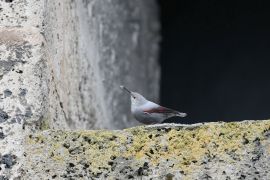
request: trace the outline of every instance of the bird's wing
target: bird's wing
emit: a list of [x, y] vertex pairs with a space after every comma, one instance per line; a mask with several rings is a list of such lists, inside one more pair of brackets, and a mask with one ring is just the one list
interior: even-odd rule
[[148, 102], [142, 109], [145, 114], [153, 114], [151, 113], [163, 114], [167, 116], [173, 116], [186, 117], [187, 115], [186, 113], [182, 113], [172, 109], [161, 106], [152, 102]]
[[177, 111], [164, 107], [160, 106], [152, 108], [150, 108], [143, 111], [146, 113], [169, 113], [167, 114], [172, 113], [176, 113]]

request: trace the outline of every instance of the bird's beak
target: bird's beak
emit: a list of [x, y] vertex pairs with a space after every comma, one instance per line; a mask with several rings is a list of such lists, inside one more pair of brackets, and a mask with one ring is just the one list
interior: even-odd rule
[[124, 86], [120, 86], [120, 88], [126, 91], [130, 94], [132, 94], [132, 92]]
[[121, 85], [120, 88], [124, 90], [129, 93], [133, 98], [134, 96], [131, 91], [124, 86]]

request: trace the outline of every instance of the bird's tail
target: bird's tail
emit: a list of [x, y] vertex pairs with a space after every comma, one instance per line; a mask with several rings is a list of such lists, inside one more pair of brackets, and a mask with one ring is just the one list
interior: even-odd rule
[[177, 111], [176, 116], [182, 117], [186, 117], [188, 115], [186, 113], [178, 112]]

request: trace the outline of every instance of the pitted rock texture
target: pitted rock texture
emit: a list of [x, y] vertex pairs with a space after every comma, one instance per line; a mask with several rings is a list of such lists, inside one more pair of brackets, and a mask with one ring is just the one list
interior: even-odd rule
[[134, 90], [138, 90], [152, 100], [157, 100], [159, 91], [159, 67], [157, 62], [159, 35], [159, 24], [156, 4], [154, 0], [134, 0], [130, 1], [114, 0], [88, 0], [80, 1], [68, 0], [64, 1], [60, 0], [0, 0], [0, 179], [19, 179], [21, 173], [17, 171], [22, 163], [23, 150], [22, 141], [25, 134], [45, 129], [93, 129], [97, 128], [118, 129], [134, 125], [136, 121], [130, 121], [129, 97], [120, 90], [119, 85], [123, 84]]
[[22, 141], [25, 133], [40, 129], [43, 119], [46, 118], [48, 110], [47, 98], [49, 94], [48, 89], [47, 64], [44, 49], [45, 41], [42, 34], [44, 2], [39, 0], [35, 1], [27, 0], [0, 0], [0, 179], [13, 179], [20, 178], [20, 173], [18, 170], [22, 162], [20, 160], [23, 154], [22, 145]]
[[35, 0], [37, 1], [29, 0], [0, 0], [0, 25], [4, 27], [15, 27], [13, 26], [22, 27], [31, 27], [42, 28], [43, 24], [43, 20], [44, 2], [41, 0]]
[[21, 163], [20, 158], [23, 152], [22, 145], [22, 140], [25, 133], [39, 129], [44, 118], [46, 118], [48, 110], [47, 106], [48, 89], [48, 83], [46, 57], [44, 49], [44, 39], [37, 28], [31, 27], [0, 27], [0, 177], [10, 179], [21, 176], [17, 171]]
[[101, 128], [110, 129], [120, 129], [132, 126], [137, 123], [130, 114], [130, 97], [119, 88], [120, 85], [124, 85], [135, 91], [142, 93], [146, 97], [157, 102], [159, 93], [159, 66], [157, 61], [159, 36], [159, 28], [157, 8], [156, 4], [154, 0], [131, 0], [127, 1], [119, 0], [89, 0], [79, 1], [69, 0], [65, 1], [59, 0], [47, 1], [44, 21], [45, 25], [44, 35], [47, 41], [50, 57], [48, 60], [52, 75], [51, 78], [50, 110], [51, 114], [49, 125], [56, 129], [97, 129]]
[[50, 130], [35, 134], [30, 134], [25, 140], [25, 157], [22, 169], [24, 179], [138, 179], [237, 179], [270, 179], [270, 120], [265, 121], [249, 121], [226, 123], [212, 123], [182, 126], [174, 124], [165, 124], [153, 126], [144, 126], [118, 131], [98, 130], [100, 131], [54, 131]]

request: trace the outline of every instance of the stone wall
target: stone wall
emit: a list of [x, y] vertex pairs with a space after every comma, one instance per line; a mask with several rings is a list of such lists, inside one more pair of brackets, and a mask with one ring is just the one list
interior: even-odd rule
[[0, 179], [13, 179], [22, 175], [18, 170], [21, 165], [24, 152], [23, 140], [25, 135], [49, 128], [54, 129], [119, 129], [136, 125], [130, 114], [129, 97], [120, 90], [119, 85], [123, 84], [144, 94], [154, 100], [158, 100], [159, 86], [159, 66], [157, 61], [159, 34], [159, 24], [157, 18], [157, 8], [154, 0], [145, 1], [141, 0], [124, 1], [120, 0], [86, 0], [82, 1], [66, 0], [0, 0], [0, 7]]
[[114, 129], [129, 127], [136, 124], [136, 121], [132, 121], [129, 111], [128, 97], [119, 89], [119, 85], [124, 84], [128, 87], [144, 94], [151, 99], [158, 100], [159, 86], [159, 67], [157, 61], [159, 36], [158, 35], [159, 25], [157, 19], [157, 10], [156, 5], [153, 0], [149, 1], [137, 0], [128, 1], [118, 0], [111, 1], [107, 0], [69, 1], [69, 3], [60, 0], [56, 1], [48, 1], [46, 5], [45, 20], [45, 28], [44, 32], [50, 57], [49, 59], [49, 66], [52, 74], [51, 95], [50, 110], [52, 115], [50, 119], [52, 120], [51, 125], [56, 128], [60, 128], [65, 127], [73, 129], [95, 129], [99, 128]]
[[48, 106], [48, 79], [46, 75], [47, 66], [45, 61], [44, 44], [44, 38], [39, 32], [37, 28], [29, 27], [15, 27], [5, 28], [1, 27], [0, 30], [0, 82], [0, 131], [1, 135], [0, 142], [0, 173], [4, 172], [8, 176], [12, 174], [16, 176], [15, 172], [18, 166], [12, 168], [17, 162], [20, 164], [19, 158], [22, 154], [22, 140], [25, 134], [40, 128], [41, 124], [47, 113], [48, 109], [47, 104]]
[[142, 126], [121, 130], [86, 130], [90, 129], [120, 129], [137, 124], [130, 115], [129, 97], [120, 90], [119, 85], [123, 84], [140, 92], [150, 99], [157, 101], [159, 89], [159, 68], [157, 60], [159, 38], [158, 33], [157, 8], [154, 0], [86, 0], [82, 1], [66, 0], [1, 0], [0, 5], [0, 167], [0, 179], [132, 179], [269, 179], [270, 121], [247, 121], [235, 123], [211, 123], [186, 126], [171, 124], [151, 126]]

